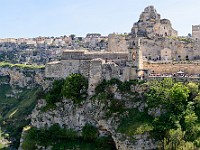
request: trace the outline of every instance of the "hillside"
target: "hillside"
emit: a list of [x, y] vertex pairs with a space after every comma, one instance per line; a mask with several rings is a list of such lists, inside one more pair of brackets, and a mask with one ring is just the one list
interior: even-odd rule
[[[84, 90], [86, 90], [84, 79], [75, 74], [67, 77], [65, 81], [56, 81], [52, 89], [46, 93], [45, 99], [39, 100], [31, 115], [31, 125], [24, 129], [21, 146], [22, 149], [36, 149], [40, 147], [44, 149], [63, 149], [67, 148], [72, 149], [76, 148], [83, 149], [86, 143], [91, 141], [101, 149], [106, 149], [101, 144], [101, 138], [107, 138], [104, 142], [110, 145], [114, 144], [116, 149], [123, 150], [142, 149], [183, 149], [181, 148], [194, 149], [199, 148], [199, 137], [200, 133], [199, 126], [199, 90], [198, 83], [184, 83], [176, 82], [169, 78], [167, 78], [160, 82], [157, 81], [145, 82], [134, 80], [123, 82], [116, 79], [112, 79], [108, 81], [104, 81], [97, 86], [93, 97], [85, 97]], [[74, 141], [80, 143], [74, 145]], [[84, 142], [84, 145], [78, 145]], [[113, 149], [111, 148], [107, 147], [107, 149]]]

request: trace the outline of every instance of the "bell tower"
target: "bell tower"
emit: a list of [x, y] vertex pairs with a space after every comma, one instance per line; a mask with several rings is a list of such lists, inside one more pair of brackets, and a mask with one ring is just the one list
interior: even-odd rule
[[128, 54], [128, 58], [127, 67], [129, 67], [129, 80], [136, 79], [139, 77], [141, 77], [143, 74], [143, 61], [141, 48], [140, 43], [140, 38], [136, 37], [136, 38], [130, 40], [129, 43]]

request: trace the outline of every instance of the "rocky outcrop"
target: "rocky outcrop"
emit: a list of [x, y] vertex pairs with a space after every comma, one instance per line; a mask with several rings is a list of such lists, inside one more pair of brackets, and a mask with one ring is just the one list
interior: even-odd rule
[[44, 89], [48, 87], [48, 83], [45, 80], [44, 75], [44, 69], [33, 69], [17, 67], [0, 67], [0, 76], [7, 76], [9, 79], [9, 84], [12, 86], [24, 87], [31, 88], [36, 87], [34, 86], [39, 85], [43, 87]]
[[[120, 122], [120, 116], [125, 115], [116, 113], [112, 115], [107, 118], [105, 116], [106, 110], [106, 105], [99, 100], [87, 100], [79, 105], [73, 104], [72, 100], [64, 99], [62, 102], [56, 103], [56, 109], [43, 112], [40, 110], [47, 104], [44, 99], [39, 100], [37, 105], [33, 111], [31, 117], [31, 125], [38, 128], [48, 128], [54, 124], [58, 124], [62, 127], [70, 128], [76, 130], [81, 136], [81, 130], [84, 126], [87, 123], [91, 124], [95, 126], [99, 129], [100, 135], [101, 136], [107, 135], [111, 135], [115, 144], [117, 149], [122, 150], [130, 150], [151, 149], [155, 149], [155, 144], [153, 139], [151, 139], [148, 133], [137, 135], [134, 136], [135, 142], [131, 141], [127, 136], [117, 132], [117, 128]], [[132, 104], [133, 107], [137, 107], [136, 106]]]
[[141, 14], [138, 22], [134, 23], [131, 33], [134, 37], [138, 37], [136, 36], [143, 37], [147, 37], [151, 38], [155, 36], [177, 36], [177, 31], [172, 28], [171, 23], [168, 19], [161, 19], [161, 17], [159, 13], [157, 13], [156, 8], [155, 10], [154, 6], [149, 6], [144, 9], [144, 10]]

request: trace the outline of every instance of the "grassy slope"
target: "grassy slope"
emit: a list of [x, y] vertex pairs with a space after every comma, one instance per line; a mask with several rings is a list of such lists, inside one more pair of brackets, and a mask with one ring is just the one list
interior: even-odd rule
[[15, 93], [15, 97], [6, 97], [6, 94], [13, 94], [12, 89], [12, 87], [8, 84], [3, 84], [1, 85], [0, 86], [0, 126], [2, 130], [9, 134], [9, 138], [13, 141], [12, 145], [13, 147], [17, 147], [19, 144], [19, 140], [21, 133], [22, 128], [27, 125], [30, 121], [29, 119], [26, 119], [29, 114], [30, 114], [36, 103], [36, 97], [37, 93], [40, 89], [39, 88], [31, 89], [23, 89], [17, 88], [18, 91], [22, 91], [16, 94]]
[[44, 65], [33, 65], [19, 64], [14, 64], [7, 62], [0, 62], [0, 67], [18, 67], [23, 68], [36, 69], [41, 69], [45, 67]]

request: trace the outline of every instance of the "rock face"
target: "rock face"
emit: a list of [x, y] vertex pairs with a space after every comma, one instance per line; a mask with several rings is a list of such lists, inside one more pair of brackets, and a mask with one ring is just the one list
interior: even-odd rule
[[[46, 101], [42, 99], [38, 101], [38, 103], [33, 111], [31, 115], [31, 125], [38, 128], [48, 128], [54, 124], [58, 124], [62, 127], [74, 129], [81, 135], [81, 131], [87, 122], [88, 123], [93, 125], [97, 127], [101, 136], [110, 135], [115, 143], [117, 149], [122, 150], [130, 150], [155, 149], [156, 145], [154, 141], [147, 132], [141, 134], [135, 135], [131, 138], [135, 138], [134, 143], [130, 138], [125, 135], [121, 133], [117, 132], [118, 125], [120, 124], [120, 118], [127, 114], [125, 113], [114, 113], [106, 117], [108, 106], [112, 101], [108, 100], [104, 103], [97, 98], [92, 100], [88, 99], [80, 104], [79, 105], [75, 104], [69, 99], [64, 99], [60, 102], [56, 103], [56, 109], [52, 110], [49, 110], [45, 112], [41, 111], [42, 107], [46, 106]], [[112, 85], [109, 89], [111, 93], [115, 93], [114, 96], [115, 99], [121, 101], [126, 101], [124, 106], [128, 109], [129, 108], [138, 108], [141, 112], [145, 106], [145, 105], [142, 101], [138, 102], [134, 102], [133, 100], [128, 100], [127, 97], [131, 99], [134, 98], [127, 94], [123, 95], [117, 91], [116, 85]], [[137, 85], [131, 88], [132, 92], [137, 92], [139, 96], [145, 91], [147, 87], [141, 85]]]
[[177, 37], [177, 31], [172, 28], [171, 23], [168, 19], [161, 19], [160, 13], [159, 15], [156, 10], [153, 6], [149, 6], [144, 9], [144, 10], [141, 14], [138, 22], [136, 22], [133, 26], [131, 33], [135, 37], [150, 37], [150, 38], [156, 35], [159, 36], [173, 36]]
[[16, 67], [0, 67], [0, 76], [8, 76], [10, 80], [9, 83], [11, 86], [15, 86], [31, 88], [37, 86], [35, 85], [39, 85], [41, 86], [45, 89], [48, 86], [44, 79], [44, 69], [32, 69]]

